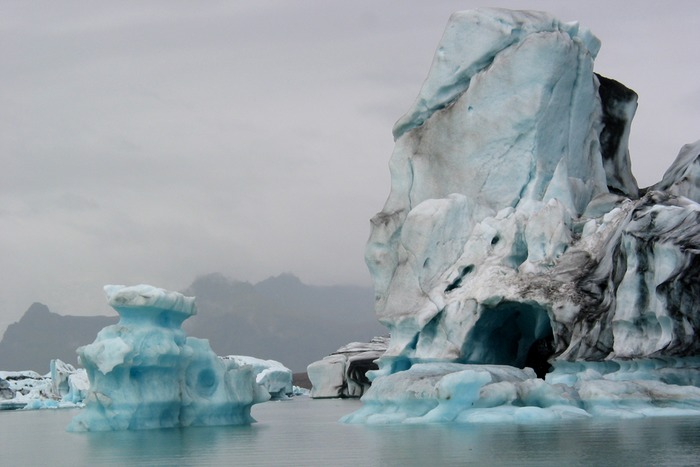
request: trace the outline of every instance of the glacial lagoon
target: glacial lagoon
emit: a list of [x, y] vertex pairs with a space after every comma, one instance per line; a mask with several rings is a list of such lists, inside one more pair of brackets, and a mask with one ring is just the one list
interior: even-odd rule
[[66, 426], [79, 409], [70, 409], [0, 412], [0, 459], [3, 465], [57, 465], [61, 466], [126, 465], [162, 466], [183, 465], [219, 465], [392, 466], [511, 465], [553, 466], [656, 465], [697, 465], [700, 460], [700, 417], [648, 418], [621, 420], [582, 420], [530, 425], [481, 424], [477, 425], [437, 424], [372, 426], [342, 424], [337, 421], [344, 415], [358, 409], [361, 404], [358, 400], [313, 400], [307, 397], [296, 397], [290, 400], [270, 402], [254, 405], [252, 412], [258, 423], [247, 426], [197, 427], [115, 432], [71, 433], [65, 431]]

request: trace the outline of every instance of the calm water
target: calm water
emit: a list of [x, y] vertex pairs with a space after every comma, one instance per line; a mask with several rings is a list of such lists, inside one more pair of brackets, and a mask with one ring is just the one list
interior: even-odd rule
[[579, 421], [536, 426], [520, 425], [482, 425], [362, 426], [338, 424], [337, 419], [359, 407], [359, 401], [337, 400], [312, 400], [301, 397], [290, 401], [270, 402], [255, 406], [252, 413], [259, 423], [245, 427], [213, 427], [106, 433], [66, 433], [65, 427], [76, 410], [51, 410], [24, 412], [0, 412], [0, 465], [22, 466], [27, 465], [242, 465], [402, 466], [483, 465], [616, 465], [700, 465], [700, 418], [665, 418], [618, 421]]

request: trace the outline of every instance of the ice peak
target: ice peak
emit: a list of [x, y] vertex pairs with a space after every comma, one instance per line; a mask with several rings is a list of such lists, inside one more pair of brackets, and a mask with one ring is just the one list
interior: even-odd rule
[[579, 28], [578, 22], [562, 23], [547, 13], [532, 11], [516, 11], [494, 8], [484, 8], [475, 10], [456, 12], [452, 14], [437, 49], [431, 69], [414, 104], [405, 115], [398, 120], [393, 129], [394, 139], [398, 139], [406, 132], [423, 124], [434, 112], [450, 105], [468, 88], [472, 79], [476, 74], [489, 66], [497, 55], [506, 49], [519, 43], [529, 35], [546, 32], [561, 32], [582, 43], [592, 58], [596, 56], [601, 42], [588, 30]]
[[121, 315], [123, 310], [130, 309], [139, 309], [146, 310], [153, 309], [161, 311], [167, 311], [174, 314], [181, 315], [183, 320], [196, 314], [197, 310], [194, 297], [186, 297], [178, 292], [174, 292], [155, 287], [148, 285], [143, 284], [135, 286], [107, 285], [103, 287], [106, 294], [109, 305], [116, 309]]

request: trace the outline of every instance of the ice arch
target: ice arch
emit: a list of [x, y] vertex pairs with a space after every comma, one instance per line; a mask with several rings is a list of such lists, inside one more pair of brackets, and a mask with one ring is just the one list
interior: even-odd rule
[[509, 365], [521, 368], [531, 366], [540, 377], [550, 368], [547, 359], [553, 354], [553, 332], [547, 310], [539, 304], [513, 301], [503, 301], [494, 305], [484, 305], [481, 315], [470, 332], [463, 349], [465, 363]]

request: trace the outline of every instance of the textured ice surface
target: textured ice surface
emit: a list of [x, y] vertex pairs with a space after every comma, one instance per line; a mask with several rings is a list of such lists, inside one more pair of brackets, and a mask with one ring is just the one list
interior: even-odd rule
[[[87, 397], [90, 385], [85, 369], [75, 367], [58, 359], [50, 361], [50, 373], [43, 376], [31, 371], [0, 372], [3, 376], [0, 380], [0, 409], [20, 409], [67, 408], [84, 406], [83, 401]], [[292, 371], [275, 360], [264, 360], [246, 356], [218, 357], [223, 360], [234, 360], [238, 366], [247, 365], [251, 367], [262, 396], [267, 392], [272, 399], [285, 398], [289, 395], [308, 395], [309, 391], [292, 385]]]
[[[700, 142], [685, 146], [661, 182], [647, 189], [639, 189], [631, 171], [628, 144], [631, 123], [637, 104], [637, 94], [618, 82], [594, 74], [592, 66], [600, 41], [576, 24], [564, 24], [544, 13], [486, 9], [452, 15], [415, 104], [394, 128], [395, 148], [390, 161], [391, 191], [382, 211], [371, 220], [372, 230], [366, 250], [366, 260], [375, 285], [377, 318], [390, 330], [391, 339], [372, 387], [362, 399], [381, 408], [383, 378], [412, 378], [412, 365], [445, 362], [530, 367], [543, 377], [553, 361], [648, 359], [694, 356], [700, 352], [700, 280], [700, 190]], [[464, 379], [461, 384], [482, 373], [464, 373]], [[696, 387], [687, 387], [689, 398], [694, 398]], [[649, 390], [651, 406], [659, 393]]]
[[50, 362], [50, 373], [42, 376], [33, 371], [0, 371], [0, 410], [9, 409], [23, 409], [28, 410], [50, 408], [67, 408], [81, 406], [89, 385], [85, 369], [76, 369], [71, 365], [56, 359]]
[[386, 375], [375, 380], [369, 392], [362, 398], [363, 408], [343, 418], [344, 422], [374, 424], [407, 423], [456, 422], [463, 423], [506, 422], [525, 423], [596, 416], [603, 417], [626, 417], [700, 415], [700, 362], [698, 357], [671, 359], [650, 359], [631, 361], [580, 362], [557, 362], [554, 369], [544, 380], [536, 377], [531, 368], [519, 369], [511, 366], [475, 365], [452, 363], [415, 363], [410, 369]]
[[542, 380], [537, 378], [531, 369], [522, 370], [511, 366], [477, 365], [450, 363], [417, 363], [407, 370], [391, 374], [375, 380], [371, 389], [363, 398], [364, 405], [362, 409], [344, 418], [345, 422], [355, 423], [360, 422], [373, 424], [431, 422], [455, 422], [522, 421], [572, 417], [584, 417], [588, 415], [563, 388], [549, 386]]
[[269, 394], [272, 399], [281, 399], [294, 394], [293, 379], [293, 374], [291, 370], [278, 361], [272, 360], [265, 360], [247, 356], [240, 356], [228, 355], [230, 356], [220, 357], [223, 361], [234, 360], [238, 366], [242, 366], [247, 365], [252, 367], [256, 380], [256, 384], [262, 388]]
[[50, 407], [57, 407], [59, 398], [54, 395], [51, 390], [51, 381], [50, 377], [40, 375], [33, 371], [0, 371], [0, 409], [12, 409]]
[[370, 382], [366, 375], [369, 370], [377, 369], [376, 360], [383, 355], [387, 347], [388, 339], [384, 337], [375, 337], [369, 343], [359, 342], [353, 342], [340, 348], [332, 354], [319, 361], [314, 362], [307, 367], [307, 373], [312, 384], [311, 397], [316, 398], [359, 397], [369, 388]]
[[50, 364], [51, 389], [54, 394], [60, 397], [63, 403], [67, 403], [82, 404], [86, 396], [89, 389], [89, 383], [86, 371], [83, 369], [77, 369], [71, 365], [58, 359], [53, 359]]
[[120, 322], [102, 329], [94, 342], [78, 349], [81, 362], [86, 368], [90, 383], [85, 409], [73, 419], [68, 429], [72, 431], [94, 431], [138, 429], [199, 425], [245, 424], [251, 423], [250, 408], [253, 404], [269, 399], [269, 394], [256, 384], [256, 374], [252, 366], [232, 359], [224, 360], [215, 355], [206, 340], [186, 336], [180, 326], [184, 320], [196, 313], [195, 299], [146, 285], [132, 287], [114, 286], [105, 287], [109, 304], [120, 314]]

